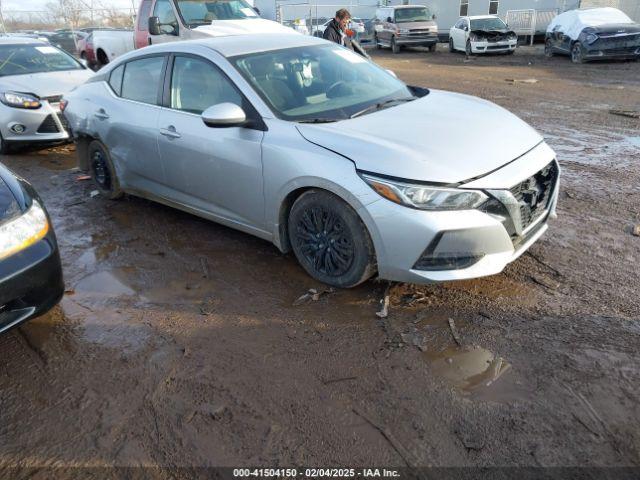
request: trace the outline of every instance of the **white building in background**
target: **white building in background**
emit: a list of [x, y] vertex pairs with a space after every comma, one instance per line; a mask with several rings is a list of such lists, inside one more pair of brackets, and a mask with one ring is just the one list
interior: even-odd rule
[[[633, 19], [640, 22], [640, 0], [253, 0], [264, 18], [283, 21], [314, 18], [331, 18], [337, 9], [348, 8], [354, 16], [364, 19], [372, 18], [378, 5], [422, 4], [427, 6], [435, 13], [441, 36], [448, 35], [449, 30], [461, 16], [496, 14], [507, 20], [507, 12], [518, 10], [536, 10], [535, 33], [544, 33], [548, 24], [554, 16], [565, 11], [580, 8], [611, 6], [623, 10]], [[512, 16], [512, 21], [519, 18]]]
[[541, 13], [537, 28], [537, 32], [544, 32], [548, 23], [556, 14], [579, 7], [580, 0], [426, 0], [422, 2], [418, 0], [389, 0], [389, 4], [393, 5], [407, 3], [416, 4], [421, 3], [429, 6], [437, 18], [440, 34], [448, 34], [449, 30], [461, 16], [468, 16], [496, 14], [505, 19], [509, 10], [535, 10]]
[[617, 8], [623, 11], [636, 22], [640, 23], [640, 0], [581, 0], [581, 8], [598, 7], [612, 7]]

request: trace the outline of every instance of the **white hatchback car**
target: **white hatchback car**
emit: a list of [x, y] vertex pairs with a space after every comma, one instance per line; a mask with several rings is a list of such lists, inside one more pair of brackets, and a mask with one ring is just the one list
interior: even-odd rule
[[517, 34], [509, 28], [498, 16], [492, 15], [476, 16], [461, 17], [450, 30], [449, 49], [451, 52], [458, 51], [463, 51], [468, 55], [482, 53], [500, 53], [513, 54], [517, 47]]
[[[475, 97], [405, 85], [387, 71], [344, 47], [311, 36], [260, 34], [164, 44], [129, 53], [101, 70], [99, 75], [66, 96], [65, 112], [77, 141], [80, 167], [90, 170], [99, 189], [112, 199], [127, 192], [159, 201], [271, 241], [282, 251], [292, 250], [305, 270], [317, 280], [339, 287], [352, 287], [377, 273], [383, 279], [421, 283], [463, 279], [498, 273], [547, 231], [547, 220], [555, 214], [560, 171], [554, 153], [535, 130], [503, 108]], [[461, 121], [474, 126], [461, 137], [459, 127]]]

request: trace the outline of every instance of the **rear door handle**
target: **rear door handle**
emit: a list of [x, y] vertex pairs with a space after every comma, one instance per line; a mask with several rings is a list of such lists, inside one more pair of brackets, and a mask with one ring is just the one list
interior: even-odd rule
[[101, 119], [108, 119], [109, 117], [109, 116], [105, 111], [105, 110], [101, 108], [94, 114], [95, 117]]
[[160, 134], [169, 138], [181, 138], [181, 134], [179, 134], [176, 130], [174, 126], [168, 126], [170, 127], [160, 129]]

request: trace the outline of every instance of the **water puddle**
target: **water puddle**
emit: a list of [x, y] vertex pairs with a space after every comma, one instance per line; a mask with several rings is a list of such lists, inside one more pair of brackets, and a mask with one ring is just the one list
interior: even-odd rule
[[89, 302], [85, 298], [73, 296], [65, 296], [60, 304], [64, 317], [73, 322], [77, 322], [76, 330], [79, 338], [83, 341], [99, 345], [104, 347], [117, 349], [124, 353], [130, 353], [140, 350], [150, 341], [152, 333], [150, 327], [146, 324], [136, 322], [129, 313], [121, 309], [105, 308]]
[[134, 295], [136, 292], [126, 284], [126, 279], [129, 268], [124, 268], [115, 270], [98, 272], [87, 276], [80, 280], [75, 287], [75, 294], [89, 295], [98, 297], [123, 296], [127, 296]]
[[640, 148], [640, 136], [635, 136], [637, 137], [628, 137], [627, 136], [626, 141], [632, 145], [636, 146], [636, 147]]
[[425, 355], [430, 363], [433, 373], [445, 379], [457, 388], [469, 393], [481, 388], [489, 387], [511, 368], [510, 364], [502, 358], [483, 348], [476, 346], [468, 348], [451, 347], [435, 354], [426, 351]]

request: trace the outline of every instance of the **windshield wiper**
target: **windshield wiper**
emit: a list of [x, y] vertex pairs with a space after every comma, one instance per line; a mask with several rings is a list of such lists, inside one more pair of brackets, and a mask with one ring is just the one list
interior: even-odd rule
[[332, 123], [337, 121], [337, 119], [325, 118], [311, 118], [313, 119], [307, 119], [297, 121], [300, 123]]
[[371, 105], [362, 110], [359, 111], [351, 115], [350, 118], [352, 119], [371, 112], [382, 109], [389, 106], [393, 103], [400, 103], [412, 101], [416, 99], [416, 97], [412, 97], [410, 98], [401, 98], [391, 99]]

